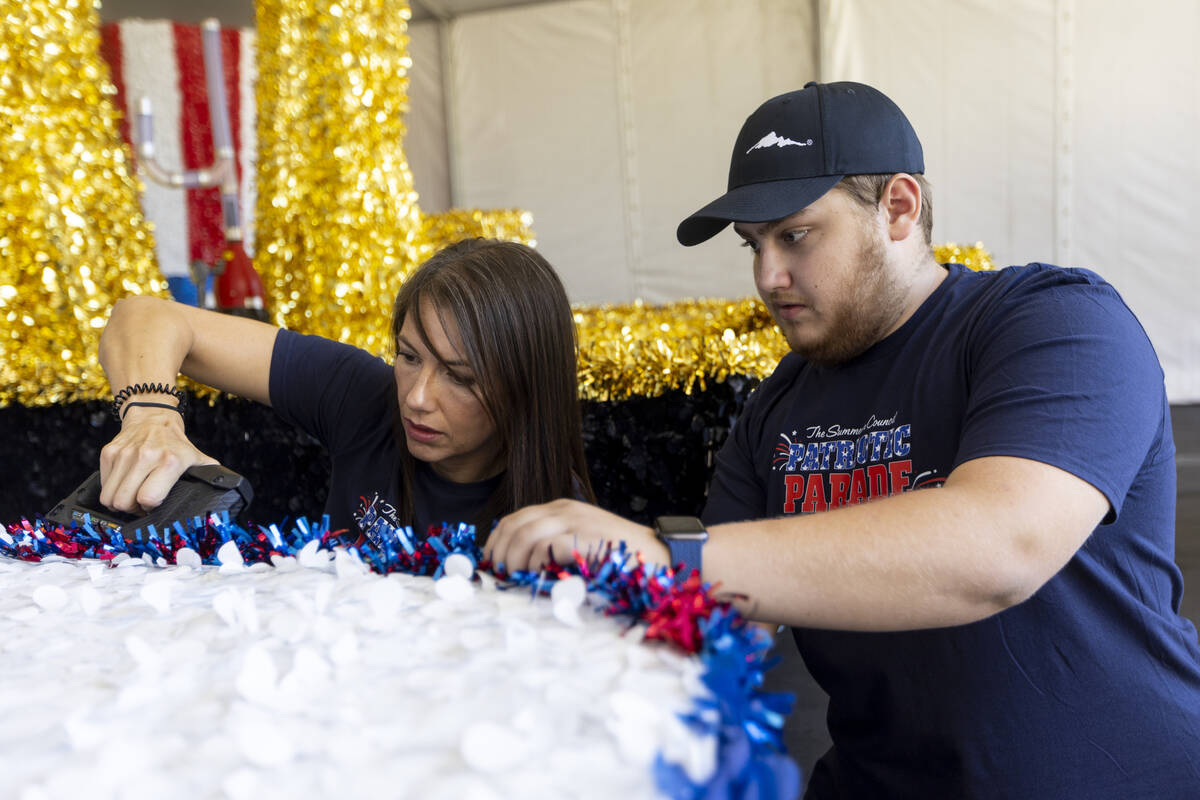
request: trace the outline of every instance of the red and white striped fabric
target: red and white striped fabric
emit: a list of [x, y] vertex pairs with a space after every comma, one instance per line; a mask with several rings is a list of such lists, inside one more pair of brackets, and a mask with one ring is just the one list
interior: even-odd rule
[[[134, 153], [137, 145], [132, 140], [132, 124], [141, 96], [150, 97], [154, 118], [154, 139], [157, 161], [168, 171], [179, 171], [211, 165], [214, 152], [199, 26], [164, 21], [136, 19], [102, 25], [101, 56], [108, 62], [117, 91], [115, 102], [124, 115], [120, 132]], [[144, 214], [155, 226], [156, 253], [161, 271], [169, 278], [189, 276], [189, 263], [196, 259], [216, 265], [225, 245], [219, 189], [183, 189], [167, 187], [143, 178], [146, 188], [141, 200]], [[255, 37], [253, 30], [221, 29], [221, 39], [227, 103], [237, 161], [242, 226], [246, 251], [252, 255], [255, 205], [256, 109], [254, 86], [256, 74]]]

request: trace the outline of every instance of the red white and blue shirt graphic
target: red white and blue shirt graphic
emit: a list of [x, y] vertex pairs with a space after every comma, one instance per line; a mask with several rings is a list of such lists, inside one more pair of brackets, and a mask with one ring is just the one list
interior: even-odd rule
[[771, 462], [771, 471], [780, 473], [784, 486], [782, 507], [776, 511], [783, 514], [812, 513], [864, 502], [873, 498], [897, 494], [914, 489], [941, 485], [945, 477], [943, 471], [936, 468], [915, 472], [911, 453], [912, 423], [897, 424], [898, 412], [883, 418], [872, 415], [863, 425], [811, 425], [803, 429], [780, 433]]

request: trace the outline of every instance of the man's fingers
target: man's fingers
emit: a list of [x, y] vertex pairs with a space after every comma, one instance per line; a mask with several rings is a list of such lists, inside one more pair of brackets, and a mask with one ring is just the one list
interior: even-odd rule
[[640, 525], [598, 508], [575, 500], [560, 499], [545, 504], [523, 508], [501, 519], [485, 543], [484, 554], [492, 564], [504, 566], [509, 572], [543, 567], [553, 557], [558, 564], [570, 560], [573, 549], [592, 554], [598, 552], [609, 543], [624, 540], [635, 550], [647, 552], [657, 544], [652, 532]]
[[526, 516], [525, 521], [506, 518], [493, 535], [495, 541], [489, 540], [492, 547], [491, 562], [509, 572], [526, 569], [528, 553], [531, 546], [530, 539], [535, 535], [533, 532], [536, 522]]
[[534, 549], [530, 557], [531, 569], [540, 569], [553, 561], [561, 566], [572, 561], [572, 552], [575, 548], [574, 537], [568, 534], [562, 533], [542, 539]]
[[500, 563], [499, 558], [504, 552], [503, 544], [505, 540], [507, 527], [505, 527], [507, 518], [503, 517], [492, 529], [484, 543], [483, 550], [483, 555], [484, 559], [494, 564]]
[[536, 522], [526, 524], [511, 541], [505, 563], [505, 567], [510, 571], [532, 569], [531, 557], [535, 548], [544, 534], [540, 533], [541, 529], [545, 527], [545, 521], [540, 520]]
[[531, 520], [545, 511], [539, 511], [544, 506], [529, 506], [518, 510], [503, 517], [497, 524], [485, 542], [484, 551], [485, 557], [494, 564], [508, 566], [508, 553], [512, 541], [519, 531]]
[[485, 557], [497, 566], [502, 565], [509, 572], [539, 567], [546, 562], [545, 555], [550, 541], [564, 530], [564, 522], [546, 505], [524, 508], [505, 517], [500, 521], [485, 544]]

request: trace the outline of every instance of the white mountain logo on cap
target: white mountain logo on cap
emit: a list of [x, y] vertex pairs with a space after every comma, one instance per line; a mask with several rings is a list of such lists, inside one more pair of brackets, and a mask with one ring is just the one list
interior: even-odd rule
[[813, 145], [813, 140], [810, 138], [803, 142], [793, 140], [783, 137], [778, 136], [773, 130], [745, 152], [748, 153], [756, 149], [773, 147], [799, 146], [801, 147]]

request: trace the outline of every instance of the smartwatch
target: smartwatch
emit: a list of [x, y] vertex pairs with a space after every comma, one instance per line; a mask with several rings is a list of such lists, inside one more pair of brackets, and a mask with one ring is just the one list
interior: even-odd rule
[[671, 568], [677, 568], [677, 574], [685, 579], [690, 576], [692, 570], [700, 571], [702, 563], [702, 547], [708, 539], [708, 532], [700, 519], [687, 516], [660, 516], [655, 519], [654, 528], [657, 536], [668, 548]]

